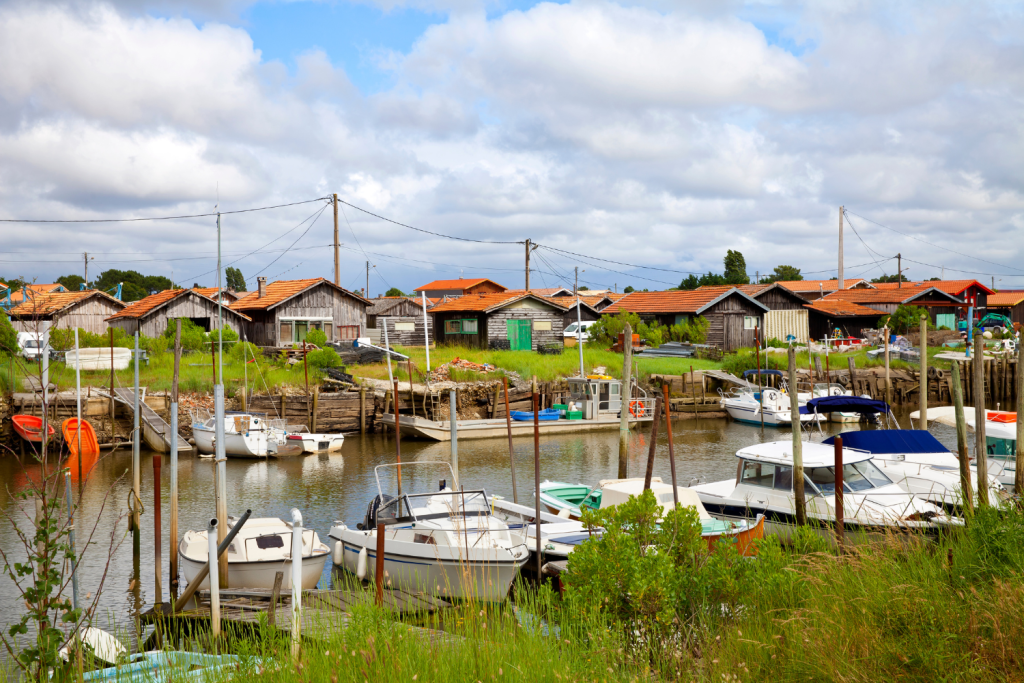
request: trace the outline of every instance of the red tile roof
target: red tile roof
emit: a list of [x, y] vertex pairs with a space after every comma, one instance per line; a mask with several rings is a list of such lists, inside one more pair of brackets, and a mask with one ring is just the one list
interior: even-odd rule
[[487, 312], [529, 297], [552, 305], [562, 310], [568, 310], [567, 306], [552, 297], [541, 297], [529, 292], [500, 292], [502, 293], [469, 294], [438, 304], [431, 309], [431, 313], [446, 312]]
[[472, 279], [461, 279], [438, 280], [428, 283], [413, 290], [417, 292], [423, 291], [440, 290], [465, 290], [482, 283], [488, 282], [504, 290], [508, 289], [492, 280], [484, 278]]
[[1012, 307], [1024, 301], [1024, 291], [1009, 291], [1005, 292], [998, 292], [994, 294], [990, 294], [987, 298], [987, 305], [990, 307]]
[[[776, 283], [793, 292], [798, 293], [804, 292], [835, 291], [838, 289], [838, 279], [833, 280], [810, 280], [788, 281], [779, 281]], [[877, 286], [870, 283], [865, 279], [861, 278], [848, 278], [844, 280], [845, 288], [848, 289], [862, 283], [868, 284], [871, 288]]]
[[[139, 319], [144, 317], [177, 298], [191, 293], [209, 300], [216, 305], [216, 300], [204, 295], [200, 291], [191, 289], [169, 289], [148, 296], [131, 304], [116, 314], [106, 319], [108, 321], [119, 319]], [[248, 316], [236, 311], [231, 312], [249, 321]], [[225, 309], [231, 309], [230, 305], [225, 305]]]
[[817, 300], [809, 304], [805, 304], [806, 308], [820, 312], [828, 315], [837, 317], [860, 316], [880, 316], [884, 314], [877, 310], [840, 298], [834, 298], [829, 296]]
[[976, 286], [988, 294], [992, 294], [993, 290], [976, 280], [947, 280], [903, 282], [901, 288], [900, 283], [875, 283], [874, 286], [879, 289], [897, 289], [920, 288], [934, 287], [948, 293], [956, 295], [960, 294], [972, 286]]
[[242, 296], [236, 301], [230, 304], [230, 308], [239, 311], [267, 310], [314, 286], [324, 283], [341, 291], [370, 306], [371, 302], [363, 297], [350, 291], [335, 285], [324, 277], [308, 279], [272, 282], [266, 285], [264, 296], [258, 297], [258, 291], [249, 292]]
[[31, 297], [29, 301], [18, 304], [10, 310], [10, 314], [15, 317], [26, 316], [48, 316], [59, 312], [71, 306], [94, 296], [100, 296], [123, 306], [122, 302], [103, 292], [96, 290], [82, 290], [70, 292], [39, 293]]
[[659, 292], [633, 292], [623, 297], [603, 310], [602, 313], [614, 314], [623, 311], [635, 313], [669, 314], [682, 313], [698, 313], [709, 304], [734, 289], [751, 296], [747, 293], [742, 291], [741, 287], [763, 287], [758, 285], [738, 286], [712, 286], [691, 290], [678, 290]]
[[[43, 293], [52, 293], [65, 289], [60, 283], [52, 283], [50, 284], [30, 284], [26, 286], [32, 295]], [[24, 290], [20, 288], [11, 293], [11, 299], [12, 303], [16, 304], [24, 300]]]
[[[207, 287], [205, 288], [194, 288], [194, 291], [208, 298], [216, 300], [219, 289], [216, 287]], [[231, 303], [239, 298], [239, 294], [226, 290], [223, 293], [224, 303]]]
[[929, 287], [906, 288], [898, 289], [856, 289], [838, 290], [826, 295], [824, 299], [842, 299], [856, 303], [866, 304], [875, 303], [906, 303], [926, 292], [933, 291], [949, 297], [951, 301], [957, 299], [953, 294]]

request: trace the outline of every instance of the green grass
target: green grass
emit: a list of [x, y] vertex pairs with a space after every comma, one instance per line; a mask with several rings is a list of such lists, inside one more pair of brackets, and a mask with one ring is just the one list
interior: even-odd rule
[[[559, 355], [544, 355], [527, 351], [505, 351], [485, 350], [453, 346], [441, 346], [430, 350], [431, 369], [450, 361], [456, 357], [479, 364], [490, 364], [501, 370], [513, 371], [526, 380], [536, 375], [538, 381], [551, 381], [578, 374], [579, 366], [579, 354], [577, 348], [567, 348]], [[652, 374], [664, 374], [677, 375], [693, 370], [716, 369], [722, 366], [719, 362], [695, 359], [646, 358], [634, 356], [634, 360], [639, 364], [640, 380], [645, 381]], [[621, 379], [623, 367], [623, 354], [609, 351], [584, 347], [584, 366], [587, 373], [591, 373], [596, 368], [604, 366], [608, 375]], [[386, 363], [350, 366], [349, 371], [358, 376], [379, 379], [388, 379], [388, 373]], [[421, 347], [395, 348], [402, 353], [410, 356], [413, 362], [415, 378], [422, 379], [426, 365], [426, 351]], [[456, 378], [466, 381], [474, 381], [488, 378], [485, 374], [459, 369]], [[407, 380], [408, 374], [404, 361], [399, 365], [393, 365], [391, 370]]]

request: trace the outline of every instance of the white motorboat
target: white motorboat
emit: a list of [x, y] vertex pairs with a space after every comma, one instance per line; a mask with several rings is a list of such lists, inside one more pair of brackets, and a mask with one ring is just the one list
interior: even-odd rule
[[[232, 588], [250, 588], [273, 589], [277, 571], [284, 573], [283, 586], [291, 586], [292, 558], [292, 524], [277, 518], [249, 518], [231, 543], [226, 554], [228, 558], [228, 585]], [[180, 567], [187, 582], [192, 582], [202, 567], [209, 562], [209, 539], [206, 531], [187, 531], [179, 544]], [[321, 542], [315, 531], [305, 528], [302, 533], [302, 588], [307, 589], [315, 588], [329, 553], [329, 547]], [[208, 576], [200, 585], [200, 589], [209, 588]], [[229, 527], [236, 522], [236, 518], [229, 517]]]
[[[985, 424], [987, 463], [988, 473], [996, 476], [1001, 484], [1011, 492], [1015, 484], [1016, 460], [1016, 413], [1012, 412], [987, 410]], [[956, 424], [954, 406], [928, 407], [928, 419], [955, 428]], [[965, 422], [968, 429], [974, 431], [976, 427], [975, 408], [964, 406]], [[920, 420], [919, 410], [909, 414], [912, 420]]]
[[[736, 521], [753, 519], [757, 515], [765, 515], [768, 532], [787, 538], [796, 528], [793, 477], [792, 442], [788, 440], [755, 445], [736, 452], [740, 461], [736, 478], [692, 487], [710, 514], [719, 519]], [[902, 489], [873, 462], [870, 453], [843, 448], [843, 521], [849, 539], [855, 542], [893, 532], [934, 533], [958, 521], [950, 519], [941, 508]], [[823, 536], [831, 537], [835, 516], [835, 487], [834, 446], [805, 441], [802, 447], [807, 518], [812, 528]]]
[[[834, 383], [815, 383], [810, 392], [801, 392], [797, 394], [801, 405], [812, 399], [828, 396], [852, 396], [853, 393], [840, 384]], [[829, 414], [828, 418], [831, 422], [840, 423], [855, 423], [860, 421], [863, 416], [855, 412], [847, 412], [835, 411]]]
[[[228, 411], [224, 417], [224, 440], [225, 454], [230, 457], [253, 458], [280, 457], [304, 454], [302, 443], [289, 443], [283, 420], [269, 420], [262, 414]], [[194, 440], [201, 456], [209, 456], [215, 452], [216, 430], [216, 417], [208, 417], [204, 420], [199, 416], [194, 415], [192, 427]]]
[[341, 451], [344, 441], [344, 435], [340, 433], [310, 433], [304, 425], [297, 431], [289, 431], [286, 438], [288, 445], [300, 444], [305, 454]]
[[363, 580], [373, 580], [376, 569], [378, 523], [384, 524], [384, 581], [387, 586], [404, 590], [421, 591], [447, 598], [474, 599], [489, 602], [505, 600], [516, 574], [531, 555], [521, 537], [513, 538], [507, 524], [492, 513], [488, 495], [482, 490], [454, 491], [442, 485], [438, 491], [426, 493], [400, 493], [397, 497], [384, 494], [380, 479], [381, 470], [427, 465], [452, 469], [446, 462], [418, 462], [399, 465], [383, 465], [376, 468], [379, 494], [370, 502], [363, 522], [352, 529], [342, 522], [336, 522], [330, 532], [333, 562]]
[[[763, 389], [759, 392], [749, 388], [734, 388], [728, 393], [722, 393], [721, 405], [735, 421], [760, 425], [763, 421], [764, 426], [791, 426], [793, 421], [791, 411], [790, 396], [778, 389], [770, 388]], [[800, 423], [810, 423], [825, 419], [822, 415], [800, 415]]]

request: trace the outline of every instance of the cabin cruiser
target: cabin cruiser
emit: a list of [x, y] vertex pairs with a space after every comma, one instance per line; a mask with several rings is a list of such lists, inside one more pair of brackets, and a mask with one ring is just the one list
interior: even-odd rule
[[[1008, 490], [1012, 491], [1015, 484], [1016, 458], [1016, 442], [1017, 414], [1014, 412], [986, 410], [985, 426], [987, 465], [988, 473], [996, 476], [1001, 484]], [[928, 411], [928, 419], [955, 428], [956, 424], [954, 406], [930, 407]], [[976, 423], [974, 407], [964, 407], [964, 416], [966, 425], [969, 430], [974, 431]], [[909, 414], [912, 420], [920, 420], [919, 410]]]
[[[736, 478], [692, 487], [709, 513], [719, 519], [731, 521], [749, 520], [758, 515], [764, 515], [768, 532], [787, 538], [796, 528], [792, 442], [787, 440], [759, 444], [742, 449], [735, 454], [739, 460]], [[954, 523], [941, 508], [904, 490], [874, 463], [870, 453], [843, 448], [843, 522], [853, 540], [896, 531], [935, 532]], [[802, 446], [804, 489], [808, 522], [820, 535], [828, 536], [835, 519], [835, 448], [821, 443], [804, 442]]]
[[442, 479], [438, 491], [421, 493], [399, 492], [397, 496], [386, 495], [379, 476], [392, 468], [409, 469], [415, 466], [428, 465], [447, 468], [454, 482], [454, 474], [447, 462], [418, 462], [398, 465], [382, 465], [375, 468], [379, 493], [369, 504], [363, 521], [352, 528], [338, 520], [329, 532], [334, 564], [354, 574], [361, 580], [373, 580], [376, 569], [378, 523], [384, 525], [384, 578], [386, 585], [407, 590], [424, 591], [445, 598], [469, 598], [493, 602], [504, 600], [517, 573], [531, 555], [521, 535], [512, 537], [508, 525], [492, 512], [490, 499], [484, 490], [451, 490]]
[[[290, 443], [287, 440], [288, 433], [285, 428], [284, 420], [267, 420], [266, 414], [229, 411], [224, 414], [224, 440], [225, 454], [230, 457], [256, 458], [303, 454], [302, 442]], [[208, 416], [205, 420], [200, 416], [194, 414], [192, 428], [197, 449], [201, 456], [209, 457], [215, 452], [216, 430], [216, 417]]]
[[[729, 393], [722, 393], [721, 405], [735, 421], [761, 425], [762, 421], [765, 426], [792, 426], [792, 420], [790, 396], [779, 389], [765, 388], [760, 390], [745, 387], [733, 388]], [[810, 423], [824, 419], [821, 415], [801, 414], [799, 421], [803, 423]]]
[[[284, 573], [283, 585], [290, 586], [293, 562], [291, 556], [293, 531], [290, 523], [278, 518], [249, 518], [229, 545], [226, 555], [228, 559], [228, 585], [232, 588], [274, 589], [276, 572]], [[207, 531], [187, 531], [180, 542], [178, 550], [181, 568], [187, 582], [191, 583], [209, 560], [209, 541]], [[329, 549], [312, 529], [303, 529], [302, 534], [302, 589], [311, 589], [315, 587], [323, 571], [324, 564], [329, 554]], [[199, 585], [200, 589], [210, 588], [208, 576]], [[234, 526], [238, 519], [234, 517], [228, 517], [228, 527]]]
[[[843, 385], [836, 383], [823, 383], [819, 382], [814, 384], [810, 392], [799, 392], [798, 397], [802, 406], [812, 399], [828, 396], [853, 396], [852, 391], [846, 389]], [[829, 414], [828, 418], [831, 422], [842, 423], [852, 423], [859, 422], [864, 416], [855, 412], [848, 412], [834, 411]]]

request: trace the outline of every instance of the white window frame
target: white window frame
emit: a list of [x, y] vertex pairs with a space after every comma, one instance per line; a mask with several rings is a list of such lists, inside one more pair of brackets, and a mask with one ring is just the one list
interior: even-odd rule
[[758, 316], [744, 316], [744, 330], [753, 330], [759, 328], [758, 321]]

